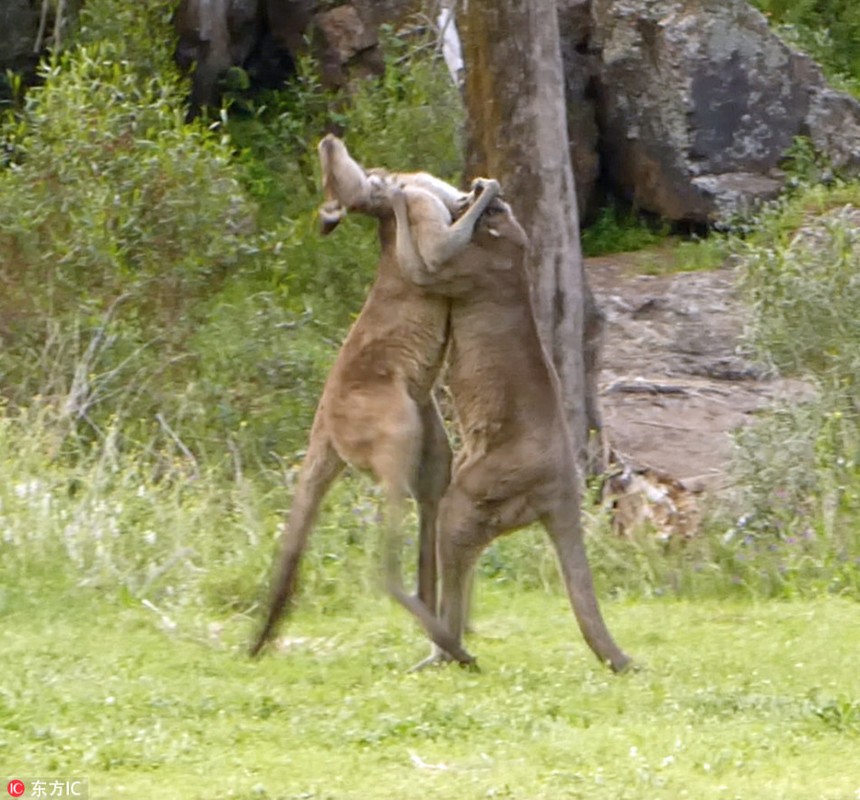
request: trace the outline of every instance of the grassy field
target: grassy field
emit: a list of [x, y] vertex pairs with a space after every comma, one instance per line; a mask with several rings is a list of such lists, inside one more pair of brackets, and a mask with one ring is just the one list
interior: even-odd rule
[[644, 668], [619, 678], [603, 670], [585, 649], [563, 599], [555, 592], [481, 586], [471, 646], [484, 669], [479, 675], [448, 667], [408, 675], [405, 670], [425, 653], [414, 625], [385, 601], [364, 595], [336, 614], [301, 608], [286, 631], [280, 652], [252, 664], [242, 650], [252, 625], [245, 616], [209, 621], [197, 611], [173, 619], [129, 600], [126, 605], [88, 590], [29, 585], [1, 590], [3, 642], [0, 688], [0, 763], [16, 775], [87, 777], [91, 798], [529, 798], [778, 798], [851, 800], [860, 797], [860, 620], [856, 603], [834, 598], [790, 602], [646, 601], [605, 605], [611, 628]]

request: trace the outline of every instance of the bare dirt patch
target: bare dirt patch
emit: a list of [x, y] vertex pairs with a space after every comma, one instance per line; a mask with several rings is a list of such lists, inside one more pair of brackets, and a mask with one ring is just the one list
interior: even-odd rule
[[732, 449], [731, 431], [750, 422], [752, 416], [777, 400], [808, 396], [810, 389], [801, 382], [771, 377], [744, 353], [741, 340], [747, 316], [736, 287], [736, 271], [727, 267], [712, 271], [653, 275], [636, 274], [642, 263], [639, 254], [621, 254], [585, 260], [589, 279], [607, 320], [601, 381], [603, 418], [611, 445], [633, 466], [652, 469], [692, 491], [717, 490], [726, 486]]

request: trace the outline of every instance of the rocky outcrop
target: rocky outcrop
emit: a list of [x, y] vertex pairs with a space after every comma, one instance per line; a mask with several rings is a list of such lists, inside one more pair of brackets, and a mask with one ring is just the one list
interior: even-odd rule
[[[807, 136], [838, 170], [860, 173], [860, 102], [828, 86], [819, 67], [806, 56], [788, 47], [745, 0], [558, 0], [571, 150], [581, 216], [587, 221], [596, 209], [600, 195], [618, 195], [638, 208], [672, 221], [721, 225], [780, 192], [785, 179], [779, 168], [796, 136]], [[193, 105], [217, 102], [219, 80], [230, 66], [242, 66], [253, 85], [277, 86], [290, 76], [296, 58], [309, 40], [327, 86], [345, 86], [352, 76], [383, 71], [378, 28], [384, 22], [399, 23], [423, 5], [419, 0], [181, 0], [177, 17], [182, 61], [195, 63]]]
[[313, 3], [310, 31], [316, 52], [325, 66], [323, 77], [328, 84], [334, 86], [344, 86], [352, 77], [363, 74], [381, 74], [384, 67], [379, 35], [380, 26], [387, 24], [398, 26], [422, 8], [421, 0], [352, 0], [337, 3], [317, 1]]
[[[807, 136], [840, 172], [860, 173], [860, 102], [828, 86], [817, 64], [786, 45], [769, 28], [764, 17], [744, 0], [558, 0], [571, 152], [581, 214], [587, 221], [596, 207], [599, 194], [619, 195], [639, 208], [670, 220], [709, 224], [722, 223], [779, 192], [785, 179], [779, 167], [796, 136]], [[296, 57], [310, 44], [327, 86], [345, 86], [353, 76], [383, 71], [378, 29], [383, 22], [398, 25], [427, 4], [419, 0], [179, 0], [175, 20], [178, 35], [177, 62], [193, 70], [192, 108], [217, 103], [224, 76], [233, 67], [243, 68], [238, 77], [253, 87], [278, 87], [293, 74]], [[0, 73], [10, 68], [34, 75], [41, 0], [0, 0]], [[56, 25], [49, 13], [42, 44], [51, 44]], [[67, 0], [66, 11], [80, 6], [80, 0]]]
[[313, 16], [313, 25], [315, 29], [317, 49], [322, 57], [323, 77], [328, 84], [339, 86], [345, 83], [352, 72], [382, 73], [383, 65], [382, 55], [378, 47], [378, 26], [371, 8], [347, 4], [321, 11]]
[[808, 57], [789, 48], [770, 30], [764, 17], [743, 0], [593, 0], [591, 42], [599, 84], [596, 101], [602, 162], [610, 186], [640, 208], [670, 219], [704, 223], [724, 222], [756, 202], [777, 195], [784, 181], [779, 165], [796, 136], [807, 136], [840, 169], [860, 173], [860, 102], [828, 87], [819, 68]]
[[38, 29], [38, 8], [29, 0], [0, 0], [0, 56], [3, 68], [20, 69], [31, 60]]
[[579, 209], [583, 217], [595, 206], [595, 196], [600, 176], [600, 135], [597, 118], [595, 95], [599, 73], [599, 61], [590, 49], [591, 31], [591, 0], [558, 0], [559, 28], [562, 33], [561, 48], [564, 68], [570, 150], [575, 179]]
[[192, 114], [202, 106], [216, 104], [219, 97], [220, 83], [231, 67], [239, 67], [246, 73], [251, 86], [272, 88], [282, 85], [294, 72], [296, 60], [308, 42], [321, 67], [323, 81], [330, 86], [344, 86], [352, 75], [382, 72], [383, 60], [379, 48], [378, 30], [382, 23], [399, 21], [417, 9], [418, 0], [356, 0], [334, 3], [323, 0], [181, 0], [174, 19], [178, 37], [176, 60], [186, 70], [195, 65], [191, 98]]

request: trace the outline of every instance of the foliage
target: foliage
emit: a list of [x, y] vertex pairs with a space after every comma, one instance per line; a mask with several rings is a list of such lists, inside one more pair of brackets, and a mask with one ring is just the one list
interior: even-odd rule
[[180, 95], [176, 84], [153, 78], [143, 82], [105, 47], [94, 46], [63, 55], [44, 68], [45, 86], [31, 91], [20, 127], [10, 138], [21, 163], [3, 174], [3, 268], [28, 289], [53, 283], [61, 302], [90, 282], [103, 296], [114, 297], [122, 291], [134, 293], [147, 283], [165, 281], [164, 290], [181, 294], [211, 280], [235, 263], [240, 251], [238, 234], [249, 222], [250, 209], [231, 173], [228, 150], [214, 137], [182, 124], [179, 113]]
[[860, 471], [856, 461], [860, 439], [857, 420], [832, 407], [833, 399], [826, 391], [818, 398], [796, 407], [784, 407], [739, 434], [737, 443], [735, 508], [743, 511], [726, 536], [745, 568], [773, 564], [771, 580], [795, 593], [816, 577], [822, 590], [858, 595], [860, 588]]
[[386, 67], [383, 77], [361, 79], [352, 85], [348, 99], [322, 86], [315, 63], [308, 57], [299, 59], [296, 78], [282, 91], [263, 93], [251, 99], [235, 98], [232, 107], [240, 112], [232, 115], [227, 129], [242, 154], [239, 161], [245, 166], [248, 189], [263, 208], [264, 220], [307, 209], [307, 201], [318, 201], [318, 176], [316, 144], [326, 132], [340, 133], [353, 153], [364, 163], [404, 171], [424, 169], [456, 183], [463, 163], [462, 142], [463, 110], [460, 98], [437, 59], [427, 53], [427, 42], [402, 40], [389, 33], [383, 37]]
[[860, 326], [856, 314], [860, 297], [860, 211], [850, 205], [808, 223], [785, 244], [772, 248], [753, 248], [747, 257], [746, 288], [754, 305], [756, 325], [753, 331], [754, 341], [780, 370], [794, 373], [809, 372], [853, 383], [860, 361]]
[[743, 264], [743, 288], [751, 303], [753, 316], [748, 335], [749, 345], [762, 361], [785, 374], [801, 376], [811, 384], [805, 393], [740, 433], [737, 441], [735, 510], [740, 509], [733, 535], [753, 553], [786, 552], [795, 557], [779, 564], [783, 574], [815, 572], [830, 579], [829, 590], [856, 592], [860, 547], [860, 412], [857, 377], [860, 366], [860, 335], [856, 315], [860, 294], [860, 210], [850, 202], [860, 199], [857, 185], [836, 183], [830, 187], [816, 186], [796, 193], [762, 216], [755, 236], [736, 247]]
[[[170, 62], [169, 3], [121, 5], [109, 0], [95, 0], [82, 14], [79, 44], [43, 66], [44, 85], [29, 92], [25, 109], [6, 117], [2, 131], [9, 168], [0, 172], [0, 271], [7, 289], [0, 301], [1, 370], [6, 398], [25, 407], [34, 395], [50, 398], [68, 455], [79, 439], [101, 438], [118, 425], [120, 446], [143, 445], [169, 431], [203, 463], [222, 463], [226, 444], [237, 448], [247, 469], [300, 449], [332, 353], [360, 306], [372, 276], [378, 247], [370, 221], [350, 221], [333, 238], [319, 238], [313, 212], [320, 200], [315, 151], [316, 140], [335, 122], [350, 129], [350, 145], [357, 154], [387, 152], [386, 163], [399, 156], [426, 159], [425, 166], [448, 175], [459, 165], [459, 98], [436, 78], [441, 68], [427, 52], [394, 40], [387, 76], [361, 83], [351, 101], [334, 104], [306, 61], [296, 85], [204, 124], [184, 123], [186, 89]], [[430, 143], [416, 155], [403, 146], [403, 130]]]
[[595, 257], [620, 253], [631, 254], [629, 259], [638, 272], [646, 274], [660, 274], [715, 269], [723, 265], [730, 254], [729, 240], [726, 234], [711, 231], [704, 235], [673, 233], [668, 223], [660, 224], [632, 210], [622, 211], [617, 204], [611, 204], [601, 209], [596, 220], [582, 230], [582, 248], [584, 257]]
[[723, 233], [712, 232], [703, 237], [693, 236], [687, 238], [669, 237], [656, 246], [643, 249], [631, 255], [631, 260], [637, 272], [642, 274], [657, 275], [671, 273], [718, 269], [726, 264], [731, 258], [731, 238]]
[[177, 366], [193, 356], [186, 344], [199, 325], [196, 303], [219, 287], [257, 247], [252, 231], [253, 209], [235, 175], [227, 142], [201, 128], [183, 124], [183, 92], [173, 75], [143, 79], [111, 44], [94, 44], [63, 53], [44, 66], [44, 85], [30, 91], [24, 111], [7, 123], [4, 133], [17, 162], [0, 173], [0, 269], [6, 290], [0, 304], [5, 347], [0, 355], [0, 366], [8, 398], [24, 406], [34, 394], [52, 399], [58, 425], [73, 433], [102, 436], [114, 417], [122, 418], [125, 436], [142, 436], [158, 413], [174, 419], [184, 401], [176, 390], [189, 376]]
[[174, 74], [173, 53], [175, 34], [171, 23], [176, 4], [173, 0], [149, 0], [145, 3], [123, 3], [116, 0], [86, 0], [81, 8], [76, 41], [86, 46], [109, 45], [115, 57], [123, 62], [141, 78], [150, 79], [157, 76], [163, 79]]
[[860, 52], [857, 47], [857, 42], [860, 38], [860, 10], [854, 0], [752, 0], [754, 4], [776, 23], [779, 31], [790, 43], [807, 51], [824, 67], [830, 79], [841, 83], [856, 94], [860, 94]]
[[667, 227], [660, 228], [636, 213], [634, 209], [622, 210], [617, 204], [611, 203], [601, 209], [596, 219], [583, 229], [581, 238], [583, 255], [587, 257], [639, 250], [665, 242], [669, 232]]

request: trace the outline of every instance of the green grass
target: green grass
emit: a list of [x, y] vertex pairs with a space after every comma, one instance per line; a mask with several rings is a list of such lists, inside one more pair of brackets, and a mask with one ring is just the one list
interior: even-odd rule
[[725, 264], [729, 256], [729, 240], [725, 234], [715, 233], [702, 237], [694, 236], [686, 237], [672, 233], [669, 225], [665, 222], [659, 224], [632, 210], [623, 210], [613, 203], [602, 208], [596, 220], [582, 230], [582, 249], [584, 257], [596, 257], [624, 254], [625, 258], [637, 272], [652, 275], [715, 269]]
[[199, 611], [166, 622], [156, 613], [133, 603], [122, 605], [80, 588], [63, 593], [53, 586], [5, 586], [0, 597], [4, 641], [0, 690], [0, 757], [5, 769], [24, 775], [75, 775], [89, 778], [90, 798], [487, 798], [780, 798], [849, 800], [860, 790], [855, 756], [860, 745], [860, 679], [855, 664], [860, 622], [856, 604], [835, 598], [784, 603], [654, 601], [604, 606], [613, 631], [645, 667], [638, 673], [615, 678], [596, 663], [580, 639], [565, 602], [559, 594], [483, 585], [479, 594], [472, 646], [484, 670], [480, 675], [449, 667], [408, 675], [404, 670], [425, 653], [420, 636], [402, 613], [383, 600], [363, 595], [350, 608], [329, 616], [303, 606], [285, 632], [293, 644], [287, 651], [250, 663], [242, 649], [252, 627], [245, 616], [207, 620]]
[[630, 250], [620, 250], [598, 251], [593, 254], [598, 257], [615, 255], [617, 261], [626, 265], [631, 273], [653, 275], [658, 275], [718, 269], [728, 263], [730, 256], [729, 240], [724, 236], [716, 233], [704, 238], [686, 239], [676, 236], [669, 236], [658, 242], [648, 243]]
[[582, 230], [582, 252], [587, 257], [605, 255], [622, 252], [628, 252], [658, 245], [664, 242], [669, 235], [668, 225], [660, 226], [631, 209], [623, 209], [613, 202], [602, 208], [594, 221]]

